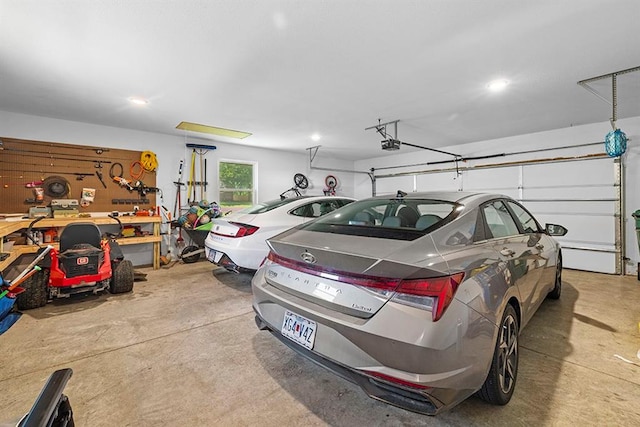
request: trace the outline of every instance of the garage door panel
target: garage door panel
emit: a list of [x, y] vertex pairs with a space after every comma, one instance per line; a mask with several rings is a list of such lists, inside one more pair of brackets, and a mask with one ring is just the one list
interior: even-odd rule
[[543, 217], [538, 220], [545, 223], [553, 223], [562, 225], [568, 229], [567, 235], [557, 239], [560, 241], [569, 241], [593, 244], [600, 244], [615, 245], [615, 225], [613, 219], [601, 217], [582, 218], [570, 217], [567, 216], [563, 221], [558, 217], [549, 218], [548, 221]]
[[593, 271], [613, 274], [615, 271], [615, 262], [616, 264], [615, 254], [611, 253], [594, 252], [588, 251], [575, 250], [567, 248], [562, 249], [564, 267], [574, 269], [589, 271]]
[[445, 173], [429, 174], [417, 176], [417, 190], [421, 192], [424, 191], [458, 191], [460, 183], [458, 179], [455, 179], [455, 172], [447, 172]]
[[613, 160], [606, 158], [602, 159], [567, 162], [527, 165], [523, 167], [523, 182], [525, 187], [534, 183], [537, 186], [565, 186], [573, 184], [577, 186], [582, 186], [592, 184], [612, 183], [613, 179]]
[[593, 184], [595, 185], [583, 186], [542, 187], [532, 188], [525, 186], [523, 190], [523, 199], [587, 199], [591, 200], [596, 199], [612, 199], [616, 197], [616, 188], [609, 184]]
[[412, 192], [414, 187], [413, 180], [413, 176], [400, 176], [398, 177], [393, 177], [381, 179], [376, 179], [376, 195], [392, 194], [396, 194], [399, 189], [406, 192]]
[[614, 207], [612, 202], [570, 202], [566, 201], [550, 202], [535, 201], [527, 199], [523, 199], [523, 204], [533, 215], [545, 213], [554, 213], [576, 215], [593, 215], [614, 216]]
[[464, 187], [465, 191], [475, 191], [497, 193], [503, 194], [507, 191], [517, 191], [519, 184], [519, 179], [520, 171], [519, 167], [509, 167], [505, 168], [490, 169], [476, 170], [472, 170], [463, 172]]

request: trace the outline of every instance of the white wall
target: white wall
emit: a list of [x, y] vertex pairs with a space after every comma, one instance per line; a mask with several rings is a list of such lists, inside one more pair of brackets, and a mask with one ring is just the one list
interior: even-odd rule
[[[325, 177], [330, 173], [338, 179], [337, 195], [353, 196], [354, 192], [352, 175], [347, 173], [311, 170], [309, 166], [309, 155], [307, 151], [299, 153], [257, 148], [193, 138], [153, 133], [26, 115], [0, 111], [0, 138], [5, 137], [41, 141], [85, 145], [141, 151], [150, 150], [157, 155], [159, 166], [156, 176], [156, 185], [163, 191], [163, 201], [157, 200], [172, 212], [176, 194], [176, 186], [172, 183], [177, 180], [180, 159], [184, 160], [183, 182], [187, 181], [189, 174], [188, 166], [191, 160], [191, 149], [186, 148], [186, 143], [213, 145], [218, 149], [207, 152], [207, 179], [209, 183], [205, 197], [210, 201], [218, 201], [217, 184], [217, 160], [241, 160], [258, 162], [258, 186], [257, 190], [258, 202], [278, 198], [283, 191], [293, 186], [293, 177], [295, 173], [304, 173], [309, 181], [309, 188], [301, 192], [308, 195], [323, 195]], [[314, 161], [314, 166], [334, 167], [338, 169], [353, 170], [353, 162], [332, 158], [322, 157], [321, 151]], [[127, 255], [134, 252], [146, 253], [150, 249], [145, 245], [126, 246]], [[141, 261], [138, 256], [133, 262], [139, 264], [151, 262]], [[186, 201], [186, 189], [183, 189], [182, 202]]]
[[[443, 147], [438, 149], [469, 157], [497, 154], [584, 144], [602, 141], [611, 128], [609, 121], [600, 123], [570, 127], [556, 130], [472, 143], [453, 147]], [[628, 119], [618, 120], [617, 126], [624, 131], [629, 139], [627, 151], [623, 158], [625, 167], [626, 201], [625, 218], [626, 256], [630, 259], [627, 265], [627, 273], [635, 275], [640, 256], [635, 230], [635, 222], [631, 214], [640, 208], [640, 193], [637, 189], [640, 181], [640, 116]], [[424, 150], [407, 149], [403, 147], [397, 152], [382, 152], [380, 157], [353, 162], [356, 170], [376, 169], [376, 175], [396, 173], [400, 172], [429, 170], [453, 167], [453, 164], [429, 166], [415, 164], [451, 159], [448, 156]], [[469, 166], [516, 161], [519, 160], [577, 156], [585, 154], [604, 152], [604, 144], [595, 146], [538, 152], [473, 161], [462, 165]], [[398, 189], [413, 189], [413, 176], [380, 179], [377, 183], [377, 193], [394, 192]], [[360, 198], [370, 196], [372, 191], [370, 178], [357, 174], [354, 178], [355, 197]], [[460, 187], [460, 180], [465, 180], [465, 175], [458, 178], [454, 172], [437, 175], [438, 187], [456, 189]], [[548, 168], [548, 173], [553, 174], [560, 183], [564, 179], [563, 174], [568, 172], [562, 168]], [[381, 170], [377, 168], [401, 165], [405, 167]], [[502, 185], [499, 181], [496, 168], [496, 190]], [[422, 188], [419, 184], [418, 191], [428, 191], [428, 188]], [[414, 142], [429, 147], [428, 142]]]

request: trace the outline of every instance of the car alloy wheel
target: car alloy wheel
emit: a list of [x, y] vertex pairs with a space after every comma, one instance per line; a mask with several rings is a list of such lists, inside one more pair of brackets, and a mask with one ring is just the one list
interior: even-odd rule
[[497, 405], [504, 405], [508, 403], [514, 391], [517, 376], [518, 362], [518, 344], [519, 324], [516, 312], [513, 306], [507, 305], [501, 321], [490, 367], [486, 380], [481, 389], [477, 391], [478, 396], [489, 403]]
[[499, 339], [499, 345], [498, 364], [499, 370], [498, 375], [500, 390], [505, 394], [509, 394], [514, 386], [517, 372], [518, 356], [518, 330], [517, 321], [510, 312], [507, 314], [502, 323]]

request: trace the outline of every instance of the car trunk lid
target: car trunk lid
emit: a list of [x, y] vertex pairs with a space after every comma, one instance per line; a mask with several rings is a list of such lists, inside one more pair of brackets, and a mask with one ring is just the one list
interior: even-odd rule
[[229, 237], [240, 237], [246, 235], [246, 230], [252, 227], [250, 224], [255, 217], [255, 215], [241, 215], [228, 220], [215, 220], [211, 228], [211, 232], [218, 235]]
[[[363, 318], [372, 317], [394, 294], [396, 289], [402, 280], [418, 278], [439, 277], [447, 274], [446, 264], [436, 251], [430, 238], [423, 239], [418, 243], [332, 234], [296, 230], [295, 232], [286, 232], [269, 240], [271, 251], [265, 273], [265, 278], [269, 284], [285, 292], [293, 294], [305, 300], [351, 315]], [[425, 258], [431, 258], [431, 268], [423, 268]], [[410, 248], [416, 246], [415, 251]]]

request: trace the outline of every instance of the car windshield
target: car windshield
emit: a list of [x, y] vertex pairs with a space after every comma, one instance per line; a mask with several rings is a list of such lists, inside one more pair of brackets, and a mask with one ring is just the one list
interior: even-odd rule
[[297, 198], [293, 198], [277, 199], [257, 204], [247, 208], [240, 211], [240, 213], [251, 214], [258, 214], [267, 212], [295, 201], [302, 199], [298, 197]]
[[412, 240], [432, 231], [452, 220], [457, 214], [457, 204], [445, 201], [426, 199], [394, 199], [368, 199], [352, 203], [311, 223], [301, 226], [304, 230], [405, 240]]

